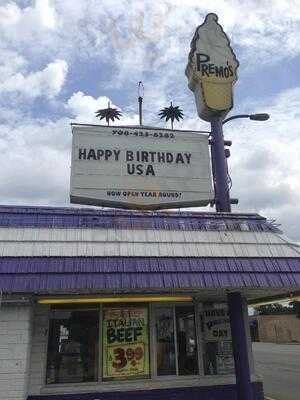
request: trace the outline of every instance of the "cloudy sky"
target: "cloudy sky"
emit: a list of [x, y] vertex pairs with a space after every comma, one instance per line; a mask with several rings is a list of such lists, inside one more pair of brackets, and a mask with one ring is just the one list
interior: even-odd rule
[[240, 62], [239, 80], [235, 88], [235, 106], [233, 113], [269, 112], [272, 118], [266, 122], [235, 120], [224, 127], [225, 138], [232, 140], [230, 167], [233, 182], [232, 197], [239, 197], [240, 203], [233, 211], [257, 212], [279, 223], [287, 236], [300, 243], [300, 0], [217, 0], [210, 2], [195, 0], [35, 0], [0, 0], [0, 198], [0, 204], [55, 205], [69, 205], [68, 195], [71, 140], [70, 122], [95, 123], [94, 111], [107, 105], [108, 99], [124, 112], [123, 124], [137, 123], [137, 82], [142, 80], [145, 86], [144, 119], [147, 125], [166, 126], [157, 118], [157, 112], [171, 101], [182, 108], [186, 116], [178, 128], [201, 130], [209, 130], [209, 124], [197, 118], [193, 95], [189, 90], [184, 73], [191, 39], [197, 26], [202, 23], [206, 13], [215, 12], [228, 35]]

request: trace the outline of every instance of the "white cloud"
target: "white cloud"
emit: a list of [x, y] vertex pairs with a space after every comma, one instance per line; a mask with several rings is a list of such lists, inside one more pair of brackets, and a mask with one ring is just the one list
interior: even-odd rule
[[[15, 30], [13, 37], [13, 39], [17, 40], [17, 36], [20, 32], [29, 37], [31, 36], [32, 32], [36, 32], [41, 29], [52, 30], [56, 28], [58, 23], [57, 15], [54, 7], [53, 6], [53, 1], [49, 0], [36, 0], [33, 6], [22, 8], [18, 6], [17, 2], [9, 1], [0, 7], [0, 20], [2, 29], [8, 34]], [[22, 38], [18, 39], [22, 41]]]
[[21, 72], [16, 72], [15, 74], [11, 74], [13, 69], [17, 69], [19, 65], [17, 63], [21, 64], [22, 58], [14, 60], [15, 61], [13, 66], [7, 66], [8, 73], [8, 77], [4, 74], [0, 80], [0, 92], [16, 92], [25, 96], [25, 97], [32, 98], [43, 96], [49, 98], [53, 98], [59, 94], [65, 81], [68, 70], [68, 64], [63, 60], [55, 60], [54, 62], [50, 63], [42, 70], [25, 75]]
[[13, 50], [5, 49], [0, 49], [0, 58], [2, 61], [0, 65], [0, 83], [3, 82], [21, 70], [26, 68], [28, 63], [23, 56], [19, 54]]
[[258, 122], [247, 120], [237, 120], [224, 126], [225, 138], [234, 140], [229, 161], [233, 183], [232, 196], [240, 199], [239, 211], [251, 211], [260, 213], [271, 218], [275, 218], [282, 224], [285, 231], [295, 240], [300, 240], [300, 227], [293, 222], [293, 229], [290, 223], [299, 215], [300, 193], [300, 182], [299, 178], [300, 164], [300, 115], [299, 111], [300, 97], [300, 86], [283, 92], [276, 97], [245, 104], [246, 109], [268, 111], [271, 116], [270, 120], [265, 122]]
[[53, 2], [49, 0], [36, 0], [35, 12], [36, 18], [37, 20], [41, 22], [41, 25], [49, 29], [54, 29], [57, 25], [57, 15], [55, 9], [52, 5]]
[[[109, 98], [105, 96], [101, 96], [97, 98], [87, 95], [82, 92], [76, 92], [69, 98], [67, 102], [66, 109], [70, 111], [75, 117], [73, 121], [80, 123], [105, 124], [105, 120], [100, 120], [95, 117], [95, 112], [100, 109], [104, 109], [108, 107], [108, 102], [112, 108], [116, 108], [122, 112], [122, 109], [113, 103]], [[120, 125], [133, 125], [138, 124], [138, 116], [130, 111], [126, 111], [122, 116], [119, 121], [115, 121]]]
[[[267, 98], [241, 102], [238, 109], [232, 114], [246, 114], [250, 112], [268, 112], [271, 116], [269, 120], [264, 122], [252, 121], [248, 119], [238, 119], [230, 122], [224, 126], [224, 138], [232, 141], [231, 156], [228, 160], [229, 168], [233, 184], [230, 197], [239, 199], [239, 206], [232, 206], [232, 212], [254, 212], [271, 219], [276, 219], [285, 233], [295, 241], [300, 242], [300, 227], [299, 223], [300, 211], [300, 181], [299, 177], [300, 161], [300, 86], [283, 91], [276, 96], [271, 96]], [[180, 128], [209, 131], [210, 127], [198, 118], [188, 116], [179, 126]]]
[[[0, 183], [1, 189], [0, 202], [4, 204], [69, 205], [70, 160], [71, 156], [71, 133], [70, 122], [101, 123], [94, 116], [95, 109], [108, 107], [106, 102], [110, 101], [112, 107], [116, 107], [108, 97], [101, 96], [97, 99], [78, 91], [68, 99], [65, 105], [65, 110], [71, 112], [73, 118], [45, 119], [32, 119], [16, 110], [14, 111], [0, 108], [0, 119], [6, 115], [6, 120], [0, 126], [0, 153], [6, 156], [0, 158]], [[126, 112], [125, 117], [120, 121], [127, 125], [136, 124], [138, 119], [136, 114]]]
[[2, 172], [0, 176], [1, 193], [0, 200], [2, 204], [66, 204], [68, 200], [68, 183], [69, 175], [71, 134], [68, 119], [64, 118], [57, 121], [30, 119], [24, 115], [16, 114], [14, 116], [11, 111], [8, 122], [1, 125], [0, 136], [0, 150], [5, 156], [0, 159], [0, 168]]
[[[281, 63], [282, 73], [288, 74], [284, 62], [300, 55], [300, 0], [274, 0], [271, 7], [268, 1], [252, 1], [222, 0], [208, 4], [195, 0], [133, 1], [117, 0], [87, 0], [28, 0], [24, 2], [2, 1], [0, 7], [0, 80], [0, 89], [4, 94], [2, 104], [10, 97], [22, 99], [14, 111], [7, 104], [5, 109], [0, 109], [1, 128], [0, 133], [0, 149], [8, 157], [0, 159], [1, 176], [1, 202], [41, 204], [66, 204], [68, 200], [70, 146], [70, 122], [101, 123], [94, 114], [97, 109], [107, 107], [109, 97], [88, 95], [85, 86], [71, 87], [66, 84], [74, 84], [74, 76], [70, 74], [73, 82], [66, 82], [68, 69], [81, 73], [87, 62], [99, 67], [99, 74], [91, 83], [113, 88], [117, 105], [122, 97], [123, 116], [119, 124], [137, 124], [136, 104], [129, 106], [133, 99], [124, 88], [133, 87], [141, 78], [145, 84], [144, 119], [145, 124], [162, 125], [156, 113], [172, 100], [182, 107], [186, 117], [183, 122], [176, 123], [177, 128], [209, 130], [209, 125], [197, 119], [192, 92], [188, 91], [184, 73], [190, 41], [196, 28], [208, 12], [216, 12], [230, 37], [241, 61], [240, 71]], [[271, 98], [240, 103], [238, 111], [266, 111], [271, 113], [271, 120], [264, 123], [248, 121], [234, 121], [224, 127], [225, 137], [233, 140], [232, 155], [229, 160], [233, 181], [232, 196], [240, 198], [240, 206], [234, 210], [259, 212], [283, 222], [285, 230], [295, 239], [300, 240], [300, 229], [295, 220], [299, 215], [300, 125], [300, 88], [293, 88]], [[38, 119], [36, 110], [29, 107], [31, 99], [41, 97], [58, 100], [60, 117], [47, 116]], [[66, 99], [58, 95], [75, 92]], [[104, 81], [102, 70], [103, 65], [107, 68]]]
[[196, 27], [201, 23], [208, 12], [217, 12], [225, 29], [234, 40], [234, 44], [242, 47], [240, 55], [245, 64], [274, 63], [289, 57], [294, 57], [300, 54], [300, 12], [299, 1], [285, 0], [273, 0], [271, 8], [268, 2], [255, 0], [251, 2], [231, 0], [214, 2], [208, 5], [192, 0], [186, 2], [166, 0], [158, 2], [147, 0], [142, 2], [138, 0], [126, 1], [103, 0], [100, 7], [98, 0], [36, 0], [30, 7], [20, 8], [16, 2], [8, 2], [0, 7], [0, 35], [7, 44], [30, 54], [47, 54], [52, 57], [70, 60], [75, 58], [79, 59], [94, 58], [113, 62], [123, 76], [135, 72], [150, 71], [171, 62], [176, 63], [186, 59], [189, 43]]
[[[70, 98], [67, 102], [67, 109], [69, 109], [75, 117], [78, 122], [83, 121], [97, 123], [97, 120], [95, 116], [95, 111], [102, 108], [107, 108], [110, 101], [108, 97], [104, 96], [100, 96], [100, 97], [96, 99], [92, 96], [86, 95], [82, 92], [75, 92]], [[115, 106], [110, 103], [111, 108]]]
[[[233, 207], [233, 211], [250, 212], [257, 212], [269, 218], [274, 218], [281, 223], [285, 232], [296, 241], [300, 241], [300, 230], [295, 218], [299, 217], [300, 187], [299, 177], [300, 163], [300, 137], [299, 133], [300, 119], [298, 108], [300, 97], [300, 87], [282, 93], [273, 100], [256, 103], [257, 110], [270, 111], [271, 119], [266, 122], [257, 122], [246, 120], [234, 121], [224, 127], [225, 138], [234, 140], [229, 163], [233, 181], [232, 197], [238, 197], [241, 204], [237, 207]], [[69, 118], [65, 117], [57, 119], [31, 119], [21, 114], [10, 114], [6, 123], [1, 126], [0, 143], [0, 151], [7, 156], [0, 159], [0, 170], [5, 171], [0, 177], [0, 186], [5, 189], [1, 192], [1, 203], [68, 205], [69, 172], [71, 145], [71, 137], [70, 122], [91, 123], [102, 123], [94, 117], [95, 110], [106, 107], [108, 102], [119, 109], [109, 98], [102, 96], [95, 98], [82, 92], [76, 92], [65, 102], [65, 111], [71, 114]], [[138, 120], [137, 114], [126, 109], [123, 117], [118, 124], [137, 124]], [[182, 124], [182, 128], [199, 129], [199, 118], [186, 118]], [[244, 104], [244, 106], [255, 110], [253, 105]], [[287, 132], [287, 122], [291, 131]], [[0, 112], [0, 117], [5, 114]]]

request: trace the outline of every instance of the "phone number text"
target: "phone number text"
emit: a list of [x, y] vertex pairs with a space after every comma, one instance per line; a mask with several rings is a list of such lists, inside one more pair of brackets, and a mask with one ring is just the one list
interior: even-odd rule
[[175, 137], [174, 133], [160, 132], [143, 131], [139, 131], [135, 130], [136, 131], [123, 130], [116, 129], [112, 130], [112, 135], [127, 136], [146, 137], [160, 138], [164, 138], [171, 139]]

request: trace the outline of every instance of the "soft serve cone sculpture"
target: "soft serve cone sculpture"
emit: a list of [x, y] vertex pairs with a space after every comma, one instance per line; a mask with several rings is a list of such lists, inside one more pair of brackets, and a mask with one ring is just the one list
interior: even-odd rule
[[233, 86], [237, 79], [237, 69], [239, 65], [238, 61], [230, 45], [229, 39], [219, 24], [217, 15], [211, 13], [206, 16], [204, 23], [197, 28], [191, 43], [191, 47], [188, 64], [185, 71], [189, 81], [188, 87], [194, 92], [198, 114], [200, 118], [210, 122], [215, 115], [224, 118], [233, 106]]

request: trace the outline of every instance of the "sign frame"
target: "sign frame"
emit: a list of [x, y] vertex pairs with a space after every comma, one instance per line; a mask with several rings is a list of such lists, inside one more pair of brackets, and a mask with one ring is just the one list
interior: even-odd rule
[[[72, 157], [70, 187], [70, 203], [128, 209], [153, 210], [189, 207], [206, 206], [214, 199], [208, 139], [209, 131], [193, 131], [189, 130], [181, 131], [145, 126], [112, 126], [71, 123], [73, 136], [72, 145]], [[162, 187], [152, 183], [156, 177], [150, 181], [152, 177], [130, 176], [123, 176], [124, 180], [130, 178], [132, 182], [142, 186], [138, 189], [116, 188], [112, 187], [110, 192], [108, 187], [100, 190], [112, 193], [121, 193], [121, 197], [128, 189], [128, 193], [137, 193], [141, 198], [143, 194], [158, 197], [153, 199], [145, 199], [123, 198], [119, 199], [115, 197], [108, 198], [91, 196], [75, 184], [79, 174], [76, 164], [79, 160], [77, 136], [89, 135], [99, 142], [99, 135], [103, 135], [103, 138], [107, 141], [112, 132], [117, 132], [115, 138], [119, 140], [121, 144], [117, 144], [115, 139], [114, 146], [119, 146], [122, 151], [127, 151], [121, 146], [138, 146], [137, 149], [150, 153], [159, 153], [160, 146], [180, 148], [182, 142], [187, 148], [194, 149], [193, 142], [197, 144], [194, 158], [191, 159], [191, 155], [186, 155], [183, 161], [187, 163], [191, 160], [191, 169], [195, 176], [189, 177], [171, 176], [167, 183], [167, 188], [163, 187], [166, 181], [165, 177]], [[179, 190], [174, 190], [174, 184], [181, 179], [181, 185], [189, 185], [188, 180], [199, 185], [189, 191]], [[179, 168], [175, 163], [166, 166], [171, 173], [175, 174], [171, 169]], [[82, 150], [81, 154], [86, 158], [88, 154]], [[118, 133], [127, 132], [127, 138]], [[163, 164], [158, 166], [161, 172], [165, 164]], [[180, 198], [182, 195], [190, 198], [187, 200]], [[198, 172], [197, 166], [204, 166]], [[80, 179], [84, 182], [84, 172]], [[171, 197], [170, 201], [165, 200], [167, 196]], [[147, 189], [151, 184], [153, 188]], [[149, 152], [154, 148], [155, 152]], [[135, 145], [137, 140], [141, 141]], [[161, 177], [157, 176], [156, 181]], [[181, 150], [177, 150], [179, 155]], [[147, 185], [144, 183], [148, 179]]]

